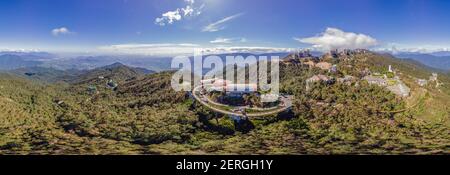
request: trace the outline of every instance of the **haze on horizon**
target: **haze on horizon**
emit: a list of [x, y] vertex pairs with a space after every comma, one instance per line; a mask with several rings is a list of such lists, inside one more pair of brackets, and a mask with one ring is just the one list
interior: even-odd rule
[[0, 50], [12, 50], [91, 53], [173, 55], [191, 53], [193, 49], [201, 48], [213, 53], [244, 52], [285, 52], [300, 48], [308, 48], [320, 51], [343, 48], [369, 48], [374, 50], [424, 52], [449, 51], [450, 45], [449, 1], [405, 0], [394, 1], [380, 0], [359, 1], [355, 0], [340, 1], [334, 0], [304, 1], [290, 0], [272, 1], [250, 0], [246, 1], [230, 0], [175, 0], [171, 1], [157, 0], [68, 0], [64, 1], [54, 0], [6, 0], [0, 2], [0, 21], [3, 25], [0, 29]]

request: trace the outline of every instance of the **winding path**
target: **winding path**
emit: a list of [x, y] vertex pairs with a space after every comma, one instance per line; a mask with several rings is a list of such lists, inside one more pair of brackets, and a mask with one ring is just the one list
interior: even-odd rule
[[[240, 112], [233, 112], [226, 110], [213, 106], [214, 104], [205, 96], [200, 93], [201, 86], [199, 86], [194, 88], [192, 94], [195, 99], [203, 105], [208, 108], [216, 112], [228, 115], [232, 115], [242, 117], [258, 117], [271, 115], [279, 113], [288, 110], [292, 105], [292, 96], [288, 96], [284, 97], [282, 96], [281, 100], [284, 105], [280, 105], [278, 109], [276, 109], [268, 111], [251, 113], [244, 114]], [[237, 109], [235, 110], [242, 109], [253, 109], [249, 107], [234, 107], [222, 104], [220, 105], [223, 106], [228, 106], [226, 107]]]

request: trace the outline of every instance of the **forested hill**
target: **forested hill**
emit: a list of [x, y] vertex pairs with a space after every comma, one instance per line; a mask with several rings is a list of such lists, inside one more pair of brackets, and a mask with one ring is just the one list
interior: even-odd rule
[[[280, 69], [281, 91], [295, 96], [292, 110], [278, 115], [252, 120], [244, 125], [236, 124], [226, 116], [214, 113], [198, 104], [185, 92], [174, 92], [170, 87], [170, 82], [173, 72], [166, 72], [147, 74], [143, 71], [117, 64], [113, 66], [95, 69], [81, 76], [76, 84], [61, 83], [43, 84], [10, 74], [0, 74], [0, 154], [448, 154], [449, 138], [449, 76], [442, 74], [438, 74], [439, 86], [433, 83], [419, 87], [415, 81], [419, 78], [429, 78], [432, 72], [420, 66], [374, 53], [360, 53], [351, 55], [347, 58], [319, 59], [336, 65], [339, 71], [333, 72], [315, 67], [311, 68], [303, 65], [282, 63]], [[347, 76], [359, 77], [366, 69], [376, 72], [384, 72], [388, 64], [392, 66], [403, 82], [411, 88], [411, 96], [407, 98], [400, 98], [383, 87], [369, 84], [363, 80], [356, 80], [348, 82], [317, 82], [310, 84], [310, 91], [305, 89], [307, 79], [319, 74], [337, 79]], [[105, 83], [109, 78], [117, 82], [117, 87], [113, 89], [107, 87]]]
[[79, 84], [94, 83], [92, 82], [102, 81], [98, 79], [102, 79], [113, 80], [119, 82], [123, 82], [123, 81], [139, 77], [144, 76], [144, 75], [154, 73], [154, 71], [149, 70], [142, 68], [136, 68], [127, 66], [118, 62], [113, 64], [98, 68], [88, 71], [77, 78], [73, 80], [74, 83]]
[[25, 67], [12, 70], [11, 70], [7, 72], [18, 76], [19, 77], [26, 78], [32, 80], [34, 80], [46, 83], [67, 82], [68, 82], [72, 81], [76, 79], [86, 71], [82, 70], [60, 70], [52, 68], [41, 67], [37, 66], [32, 66], [34, 67]]

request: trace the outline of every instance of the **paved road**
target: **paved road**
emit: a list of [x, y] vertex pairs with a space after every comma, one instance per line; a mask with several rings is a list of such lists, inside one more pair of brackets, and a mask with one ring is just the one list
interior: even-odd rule
[[[194, 98], [203, 105], [212, 110], [216, 112], [228, 115], [231, 115], [243, 117], [258, 117], [276, 114], [287, 110], [292, 106], [292, 96], [288, 96], [284, 97], [282, 96], [281, 100], [284, 105], [279, 107], [278, 109], [263, 112], [249, 113], [245, 115], [240, 112], [234, 112], [222, 109], [212, 106], [210, 100], [205, 96], [200, 94], [200, 92], [201, 86], [195, 87], [192, 93]], [[251, 109], [253, 108], [247, 107], [234, 107], [234, 109]], [[232, 106], [228, 106], [228, 107], [233, 108]]]

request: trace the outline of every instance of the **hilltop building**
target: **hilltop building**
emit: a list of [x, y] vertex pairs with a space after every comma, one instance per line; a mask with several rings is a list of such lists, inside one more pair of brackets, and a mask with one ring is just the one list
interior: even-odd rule
[[213, 78], [215, 79], [210, 79], [200, 80], [201, 85], [203, 86], [207, 85], [212, 84], [217, 80], [220, 80], [217, 78]]
[[315, 75], [311, 77], [306, 80], [306, 90], [310, 90], [310, 84], [316, 82], [322, 82], [331, 83], [332, 81], [333, 80], [329, 77], [325, 75], [319, 74], [320, 75]]
[[436, 82], [436, 86], [434, 87], [438, 88], [444, 83], [440, 83], [438, 80], [438, 74], [436, 73], [432, 73], [432, 76], [430, 76], [429, 81], [432, 82]]
[[306, 66], [310, 68], [315, 67], [315, 63], [316, 64], [314, 61], [310, 60], [307, 61], [302, 63], [302, 65]]
[[437, 81], [438, 79], [438, 74], [436, 73], [432, 73], [432, 77], [431, 75], [429, 79], [431, 81]]
[[89, 85], [91, 86], [88, 86], [87, 90], [89, 94], [97, 94], [98, 93], [97, 88], [97, 87], [93, 85]]
[[332, 66], [332, 64], [327, 62], [320, 62], [316, 64], [315, 63], [315, 67], [317, 67], [323, 70], [330, 70]]
[[323, 55], [322, 58], [323, 59], [331, 59], [338, 58], [338, 55], [339, 53], [337, 49], [335, 50], [331, 50]]
[[404, 83], [400, 82], [397, 83], [397, 84], [389, 86], [387, 86], [387, 89], [394, 93], [395, 94], [402, 97], [408, 97], [410, 94], [410, 88], [405, 85]]
[[344, 78], [338, 78], [337, 80], [339, 83], [343, 83], [348, 85], [352, 85], [351, 84], [355, 79], [356, 81], [356, 78], [352, 76], [348, 75], [345, 75]]
[[424, 79], [417, 79], [416, 81], [420, 87], [421, 85], [422, 87], [427, 85], [428, 81]]
[[281, 62], [288, 65], [293, 64], [295, 65], [300, 64], [306, 61], [307, 60], [313, 60], [318, 59], [312, 55], [309, 50], [302, 50], [304, 51], [300, 51], [293, 53], [289, 54], [288, 56], [281, 60]]
[[335, 73], [339, 70], [338, 69], [337, 65], [333, 65], [329, 71]]
[[360, 74], [362, 77], [367, 76], [373, 73], [367, 68], [366, 68], [360, 72]]
[[259, 97], [261, 98], [261, 102], [263, 103], [267, 103], [279, 101], [280, 96], [277, 94], [263, 94]]
[[366, 49], [355, 49], [354, 52], [358, 54], [365, 54], [370, 52]]
[[217, 78], [211, 79], [201, 80], [201, 87], [209, 92], [217, 91], [215, 92], [226, 92], [227, 95], [230, 96], [238, 97], [247, 94], [255, 92], [257, 92], [257, 84], [235, 84], [228, 80], [227, 80]]
[[112, 80], [110, 79], [107, 83], [107, 87], [115, 90], [118, 86], [118, 84]]
[[365, 76], [363, 79], [367, 81], [370, 84], [375, 84], [379, 86], [387, 86], [387, 81], [383, 78], [381, 78], [377, 76]]
[[332, 50], [329, 52], [330, 54], [333, 58], [337, 58], [339, 54], [339, 53], [338, 49], [334, 49], [336, 50]]
[[385, 87], [393, 93], [399, 96], [404, 97], [408, 97], [410, 94], [410, 88], [405, 85], [399, 78], [400, 77], [390, 78], [386, 78], [384, 75], [383, 77], [377, 76], [365, 76], [363, 79], [367, 81], [370, 84], [374, 84], [383, 87]]
[[291, 54], [292, 59], [296, 59], [303, 58], [312, 57], [312, 53], [311, 55], [310, 50], [304, 50], [300, 51], [295, 52], [297, 53]]

